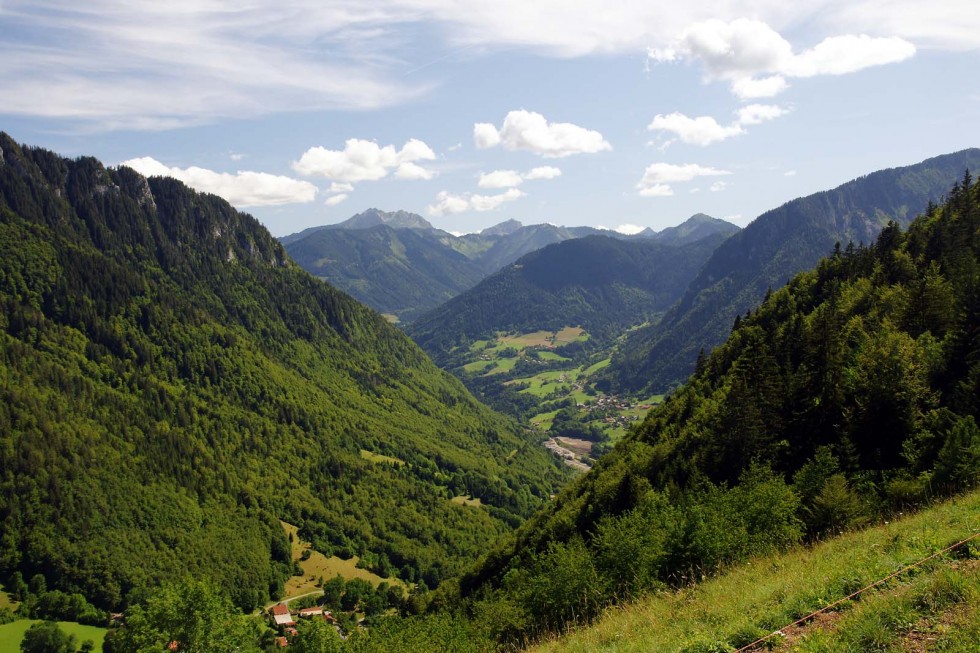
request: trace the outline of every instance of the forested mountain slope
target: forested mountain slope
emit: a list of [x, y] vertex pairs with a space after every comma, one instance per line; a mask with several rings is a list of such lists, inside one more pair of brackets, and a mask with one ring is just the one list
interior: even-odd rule
[[779, 288], [798, 272], [812, 268], [820, 258], [829, 254], [837, 243], [872, 243], [888, 219], [905, 226], [932, 201], [937, 203], [965, 169], [980, 169], [980, 149], [971, 149], [930, 159], [915, 165], [876, 172], [847, 183], [835, 189], [792, 201], [764, 214], [717, 249], [678, 302], [660, 322], [634, 332], [605, 372], [613, 386], [622, 389], [648, 389], [661, 391], [689, 376], [701, 348], [709, 350], [724, 340], [735, 317], [760, 302], [768, 288]]
[[478, 283], [484, 275], [480, 266], [462, 254], [442, 243], [436, 232], [412, 228], [393, 228], [384, 224], [368, 228], [356, 229], [328, 228], [286, 245], [290, 256], [308, 272], [329, 282], [377, 310], [395, 315], [402, 321], [411, 321], [420, 314], [448, 300]]
[[[800, 274], [736, 324], [726, 343], [700, 361], [692, 378], [588, 473], [564, 491], [460, 583], [470, 617], [494, 616], [489, 627], [496, 637], [516, 640], [599, 614], [604, 605], [668, 584], [683, 585], [734, 561], [812, 537], [833, 534], [962, 488], [980, 485], [980, 211], [980, 186], [968, 177], [953, 187], [947, 202], [917, 219], [904, 234], [896, 223], [889, 223], [870, 247], [847, 248], [822, 261], [815, 270]], [[458, 605], [459, 594], [437, 600], [437, 605]]]
[[[545, 451], [516, 434], [513, 425], [476, 402], [456, 379], [436, 369], [419, 348], [377, 314], [301, 270], [258, 222], [215, 196], [198, 194], [170, 178], [144, 178], [128, 168], [107, 169], [91, 157], [69, 160], [43, 150], [21, 146], [0, 133], [0, 577], [9, 588], [40, 575], [39, 586], [83, 594], [102, 608], [122, 608], [161, 580], [190, 575], [216, 583], [248, 610], [275, 595], [290, 571], [288, 546], [277, 518], [293, 522], [324, 554], [359, 555], [373, 570], [432, 585], [457, 572], [546, 500], [563, 476]], [[461, 506], [449, 500], [460, 493], [481, 498], [484, 508]]]
[[408, 328], [409, 334], [442, 365], [454, 347], [504, 331], [558, 330], [565, 326], [580, 326], [597, 338], [608, 339], [671, 305], [725, 236], [717, 234], [688, 245], [673, 248], [644, 238], [626, 241], [603, 236], [592, 236], [564, 241], [533, 252], [483, 281], [475, 287], [421, 317]]

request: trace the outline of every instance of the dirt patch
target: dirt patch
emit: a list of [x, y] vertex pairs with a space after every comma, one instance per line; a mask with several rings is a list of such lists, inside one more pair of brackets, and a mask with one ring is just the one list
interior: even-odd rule
[[[815, 630], [833, 630], [843, 614], [834, 610], [819, 614], [807, 621], [800, 624], [788, 627], [781, 630], [782, 635], [777, 635], [766, 641], [773, 644], [773, 651], [789, 651], [804, 637]], [[762, 645], [750, 650], [764, 650]]]

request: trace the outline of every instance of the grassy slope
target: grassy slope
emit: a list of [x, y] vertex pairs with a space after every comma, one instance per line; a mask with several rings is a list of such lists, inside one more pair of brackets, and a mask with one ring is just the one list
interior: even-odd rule
[[[12, 623], [0, 626], [0, 653], [20, 653], [20, 644], [25, 633], [36, 620], [19, 620]], [[60, 629], [70, 635], [75, 635], [78, 647], [87, 640], [92, 640], [95, 644], [94, 651], [101, 651], [103, 642], [107, 629], [79, 624], [72, 622], [58, 622]]]
[[[908, 517], [859, 532], [851, 533], [815, 546], [755, 560], [689, 589], [655, 594], [634, 604], [609, 608], [598, 622], [537, 646], [532, 651], [571, 651], [594, 652], [731, 650], [826, 605], [904, 566], [980, 531], [980, 492], [975, 492]], [[812, 633], [799, 650], [851, 651], [846, 630], [836, 635]], [[862, 603], [870, 605], [876, 600], [890, 600], [886, 593], [910, 579], [908, 574], [888, 584], [882, 592], [864, 598]], [[977, 596], [974, 592], [972, 602], [951, 618], [954, 623], [976, 613]], [[818, 648], [817, 643], [823, 636], [831, 648]], [[856, 628], [846, 618], [841, 620], [841, 628]], [[975, 542], [969, 550], [976, 555], [980, 548]], [[727, 644], [729, 648], [709, 648]]]

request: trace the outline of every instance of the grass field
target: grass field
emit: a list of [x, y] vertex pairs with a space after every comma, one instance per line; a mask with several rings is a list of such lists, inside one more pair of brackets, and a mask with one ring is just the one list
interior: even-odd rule
[[[336, 556], [328, 557], [319, 552], [312, 550], [309, 543], [300, 540], [297, 527], [280, 521], [287, 535], [292, 535], [292, 559], [298, 561], [303, 571], [303, 576], [291, 576], [286, 583], [283, 598], [287, 599], [318, 591], [317, 583], [321, 577], [326, 581], [339, 574], [346, 579], [361, 578], [376, 586], [382, 582], [386, 582], [390, 585], [400, 585], [408, 590], [408, 585], [395, 578], [385, 579], [367, 570], [356, 567], [358, 559], [357, 555], [346, 561]], [[310, 557], [304, 561], [300, 558], [306, 549], [311, 549]]]
[[[608, 609], [596, 623], [539, 645], [531, 651], [630, 652], [732, 651], [919, 560], [980, 531], [980, 492], [975, 492], [899, 520], [779, 555], [756, 559], [686, 590], [657, 593], [631, 604]], [[980, 565], [963, 557], [980, 558], [980, 543], [976, 540], [967, 549], [898, 578], [803, 629], [775, 645], [777, 650], [809, 653], [847, 651], [945, 651], [949, 653], [976, 652], [980, 627], [975, 619], [980, 605]], [[930, 648], [914, 645], [913, 639], [934, 639]], [[949, 624], [963, 625], [950, 633]], [[937, 645], [944, 637], [948, 644]]]
[[483, 504], [479, 498], [473, 498], [463, 495], [452, 497], [451, 502], [455, 504], [473, 507], [479, 507]]
[[404, 461], [398, 458], [379, 454], [365, 450], [360, 450], [360, 454], [361, 458], [378, 463], [387, 463], [399, 465], [405, 465]]
[[[24, 634], [33, 623], [38, 623], [34, 620], [19, 620], [12, 623], [0, 626], [0, 653], [20, 653], [20, 645]], [[76, 637], [78, 647], [87, 640], [92, 640], [95, 644], [94, 651], [101, 651], [107, 629], [70, 622], [58, 622], [59, 627], [65, 632]]]
[[19, 604], [11, 598], [6, 589], [1, 583], [0, 586], [0, 609], [7, 608], [14, 612]]

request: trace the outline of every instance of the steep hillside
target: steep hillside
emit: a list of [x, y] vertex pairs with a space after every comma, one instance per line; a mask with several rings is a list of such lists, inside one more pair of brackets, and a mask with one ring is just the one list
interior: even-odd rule
[[595, 465], [594, 469], [564, 491], [459, 584], [472, 614], [494, 614], [498, 637], [518, 639], [598, 615], [604, 605], [668, 585], [684, 585], [738, 560], [865, 524], [980, 482], [980, 204], [980, 187], [968, 177], [953, 187], [948, 202], [916, 220], [905, 234], [894, 222], [884, 228], [873, 245], [839, 252], [794, 279], [739, 322], [727, 342], [701, 361], [691, 380]]
[[[516, 434], [511, 424], [477, 403], [454, 378], [439, 371], [409, 339], [378, 315], [301, 270], [262, 226], [215, 196], [198, 194], [169, 178], [144, 178], [127, 168], [107, 169], [91, 157], [69, 161], [44, 150], [22, 147], [0, 133], [0, 577], [6, 586], [79, 592], [104, 609], [123, 607], [163, 580], [190, 574], [225, 589], [239, 606], [250, 609], [277, 594], [290, 570], [289, 550], [278, 519], [299, 525], [301, 534], [325, 554], [358, 555], [372, 570], [432, 586], [465, 566], [544, 502], [562, 477], [544, 450]], [[481, 499], [482, 507], [461, 506], [450, 500], [461, 493]]]
[[483, 276], [479, 266], [460, 253], [446, 246], [432, 233], [422, 230], [379, 225], [368, 228], [348, 229], [323, 229], [285, 246], [289, 255], [308, 272], [336, 286], [376, 310], [395, 315], [402, 321], [409, 321], [475, 285]]
[[725, 237], [717, 235], [684, 247], [670, 247], [646, 239], [625, 241], [603, 236], [592, 236], [557, 243], [525, 256], [466, 292], [418, 319], [409, 329], [410, 335], [442, 365], [453, 350], [462, 344], [490, 336], [499, 331], [558, 330], [565, 326], [579, 326], [600, 339], [606, 339], [666, 308], [675, 301], [705, 260]]
[[700, 349], [709, 350], [724, 340], [736, 316], [758, 303], [769, 288], [778, 289], [796, 273], [812, 268], [820, 258], [831, 253], [836, 243], [871, 243], [889, 219], [905, 226], [932, 201], [938, 201], [965, 169], [980, 169], [980, 150], [972, 149], [930, 159], [916, 165], [877, 172], [844, 184], [836, 189], [798, 199], [762, 215], [716, 250], [679, 301], [659, 323], [634, 332], [605, 373], [614, 387], [635, 390], [642, 388], [661, 391], [684, 380], [692, 371]]

